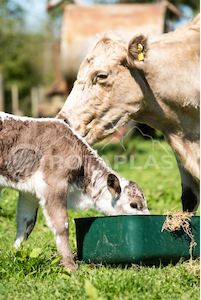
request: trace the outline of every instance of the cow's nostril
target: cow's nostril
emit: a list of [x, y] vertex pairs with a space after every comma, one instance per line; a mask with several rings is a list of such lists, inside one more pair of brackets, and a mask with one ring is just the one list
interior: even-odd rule
[[138, 208], [137, 203], [133, 202], [130, 203], [131, 208], [136, 209]]
[[70, 124], [68, 120], [66, 119], [64, 119], [64, 122], [68, 125], [70, 126]]

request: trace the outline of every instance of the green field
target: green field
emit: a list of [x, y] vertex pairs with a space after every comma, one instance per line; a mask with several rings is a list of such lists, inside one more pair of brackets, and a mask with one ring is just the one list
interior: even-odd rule
[[[12, 247], [15, 235], [15, 215], [17, 192], [9, 190], [3, 190], [0, 200], [0, 299], [41, 299], [122, 299], [154, 299], [179, 299], [183, 300], [192, 299], [199, 299], [199, 261], [179, 263], [175, 266], [169, 265], [165, 267], [140, 267], [135, 265], [125, 268], [88, 265], [79, 262], [79, 268], [76, 273], [69, 275], [60, 267], [52, 234], [45, 224], [41, 211], [35, 229], [21, 251], [16, 253]], [[124, 141], [123, 145], [111, 144], [104, 146], [98, 146], [99, 153], [108, 159], [111, 164], [119, 173], [128, 178], [134, 180], [143, 188], [148, 201], [148, 206], [153, 214], [160, 214], [181, 209], [180, 196], [180, 180], [175, 160], [169, 148], [164, 141], [154, 141], [137, 139], [130, 142]], [[73, 217], [98, 215], [93, 211], [75, 212], [70, 211], [70, 238], [73, 251], [76, 255], [75, 232]]]

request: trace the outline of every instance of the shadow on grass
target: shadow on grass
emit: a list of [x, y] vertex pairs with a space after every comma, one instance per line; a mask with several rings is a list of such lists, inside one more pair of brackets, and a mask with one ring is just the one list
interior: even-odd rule
[[77, 260], [77, 262], [80, 266], [87, 265], [92, 269], [97, 269], [105, 267], [105, 268], [114, 269], [122, 269], [122, 270], [126, 269], [130, 270], [129, 269], [141, 270], [143, 268], [147, 268], [152, 269], [150, 268], [162, 269], [167, 267], [171, 267], [183, 264], [187, 264], [192, 265], [199, 261], [199, 258], [192, 259], [192, 260], [181, 258], [178, 261], [178, 259], [174, 261], [174, 260], [171, 261], [169, 260], [165, 262], [166, 261], [161, 261], [157, 263], [152, 264], [154, 263], [149, 262], [141, 264], [132, 264], [134, 263], [126, 264], [112, 264], [101, 262], [103, 263], [85, 263], [87, 262]]
[[5, 211], [0, 205], [0, 217], [6, 218], [10, 220], [13, 218], [13, 213], [11, 212]]

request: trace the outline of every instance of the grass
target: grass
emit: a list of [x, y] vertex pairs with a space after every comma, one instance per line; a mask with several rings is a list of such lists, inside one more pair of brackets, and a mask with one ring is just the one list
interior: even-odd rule
[[[193, 299], [199, 299], [199, 262], [194, 260], [193, 264], [186, 262], [179, 262], [176, 266], [145, 267], [135, 266], [123, 268], [98, 265], [99, 266], [89, 265], [79, 262], [79, 268], [76, 273], [69, 275], [59, 265], [53, 237], [46, 225], [40, 210], [36, 226], [32, 234], [21, 250], [17, 253], [13, 250], [12, 245], [15, 235], [15, 215], [17, 192], [9, 190], [3, 190], [0, 200], [0, 300], [19, 299], [89, 299], [93, 300], [108, 299], [148, 299], [152, 300], [163, 299], [180, 299], [184, 300]], [[148, 206], [153, 214], [162, 214], [168, 211], [175, 211], [181, 209], [180, 196], [180, 180], [175, 160], [169, 148], [163, 140], [155, 143], [138, 138], [130, 142], [125, 141], [125, 145], [110, 144], [105, 146], [99, 145], [98, 150], [119, 173], [126, 177], [136, 181], [144, 190], [148, 201]], [[96, 213], [91, 211], [81, 212], [70, 211], [70, 237], [72, 249], [76, 254], [75, 233], [73, 218], [80, 216], [91, 216]]]

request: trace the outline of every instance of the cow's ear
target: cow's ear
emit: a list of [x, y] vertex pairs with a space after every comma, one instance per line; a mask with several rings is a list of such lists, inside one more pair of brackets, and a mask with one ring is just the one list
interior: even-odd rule
[[107, 178], [107, 185], [109, 190], [114, 197], [116, 197], [121, 194], [121, 189], [119, 180], [116, 175], [115, 175], [111, 173], [110, 173]]
[[143, 67], [144, 61], [146, 57], [147, 47], [147, 39], [143, 34], [136, 36], [130, 40], [129, 44], [128, 45], [127, 59], [127, 63], [130, 68], [138, 68], [143, 69]]

